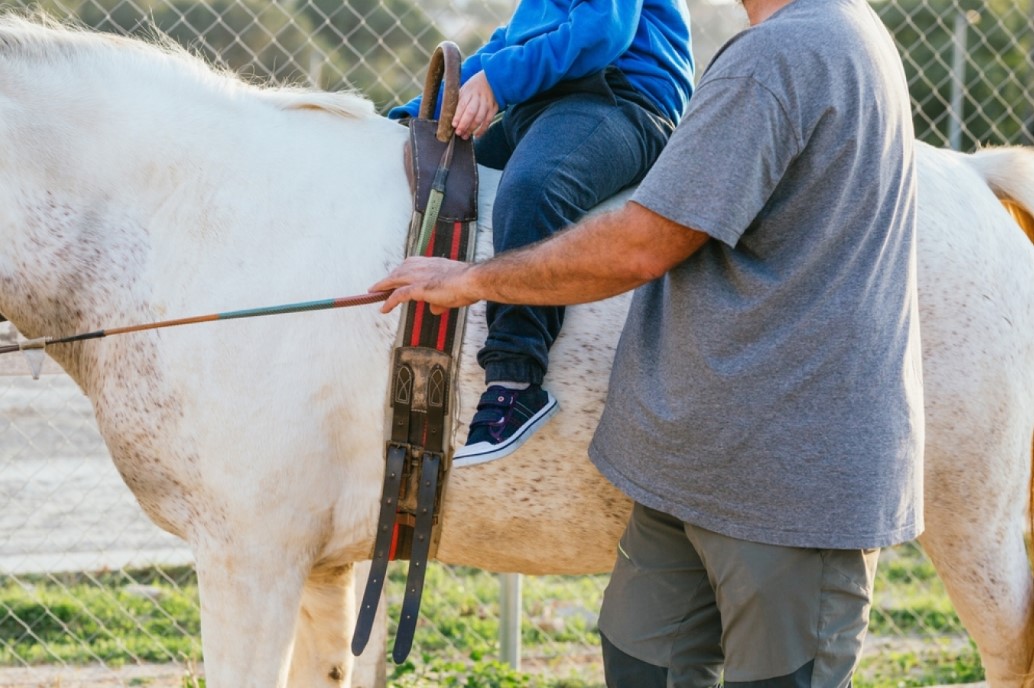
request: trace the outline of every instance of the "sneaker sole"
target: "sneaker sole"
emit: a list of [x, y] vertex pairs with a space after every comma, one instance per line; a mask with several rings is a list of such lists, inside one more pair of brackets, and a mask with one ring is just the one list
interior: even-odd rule
[[551, 417], [555, 414], [559, 407], [555, 398], [547, 392], [548, 398], [547, 404], [524, 425], [521, 430], [506, 441], [498, 444], [491, 444], [484, 442], [463, 447], [454, 454], [452, 466], [459, 468], [481, 464], [505, 457], [517, 450], [528, 438]]

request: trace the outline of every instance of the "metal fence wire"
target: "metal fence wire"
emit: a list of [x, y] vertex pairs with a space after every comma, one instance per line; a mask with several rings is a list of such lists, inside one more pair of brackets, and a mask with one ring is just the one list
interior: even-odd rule
[[[147, 521], [117, 474], [94, 425], [90, 404], [70, 379], [49, 363], [40, 382], [33, 381], [16, 358], [0, 361], [0, 686], [189, 686], [201, 672], [197, 596], [189, 551]], [[417, 94], [431, 50], [443, 39], [455, 40], [468, 55], [512, 12], [516, 0], [44, 0], [32, 3], [6, 2], [4, 8], [30, 6], [54, 17], [121, 34], [153, 35], [157, 30], [226, 67], [258, 80], [309, 84], [328, 89], [356, 88], [371, 97], [382, 111]], [[966, 150], [985, 144], [1030, 144], [1034, 130], [1034, 0], [878, 0], [873, 5], [897, 39], [908, 73], [918, 137], [932, 144]], [[925, 685], [981, 679], [978, 660], [931, 567], [916, 544], [886, 550], [882, 555], [876, 605], [858, 685]], [[433, 565], [417, 642], [419, 658], [388, 672], [393, 685], [443, 685], [445, 674], [468, 671], [498, 657], [500, 600], [498, 578], [477, 571]], [[602, 685], [594, 618], [606, 577], [525, 578], [521, 627], [523, 669], [567, 681], [548, 685]], [[741, 6], [728, 0], [690, 0], [695, 54], [701, 69], [724, 41], [747, 23]], [[401, 596], [401, 582], [392, 579], [387, 593], [393, 605]], [[0, 339], [14, 340], [15, 332], [3, 325]], [[465, 685], [483, 685], [468, 673]]]

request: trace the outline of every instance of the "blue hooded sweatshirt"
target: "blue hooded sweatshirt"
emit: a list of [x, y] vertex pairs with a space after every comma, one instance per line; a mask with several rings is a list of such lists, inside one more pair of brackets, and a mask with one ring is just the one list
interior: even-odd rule
[[[461, 70], [461, 83], [483, 70], [500, 109], [524, 102], [566, 80], [581, 78], [614, 65], [622, 72], [634, 88], [651, 101], [661, 113], [677, 125], [693, 90], [693, 64], [688, 13], [684, 0], [521, 0], [508, 24], [497, 28], [484, 46], [464, 61]], [[392, 118], [417, 117], [420, 101], [419, 97], [392, 110], [387, 115]]]

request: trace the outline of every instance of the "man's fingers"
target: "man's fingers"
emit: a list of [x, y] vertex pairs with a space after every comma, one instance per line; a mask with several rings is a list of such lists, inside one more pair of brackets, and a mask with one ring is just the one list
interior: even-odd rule
[[[380, 306], [380, 313], [387, 314], [406, 301], [415, 300], [406, 295], [396, 297], [397, 292], [404, 290], [397, 290]], [[439, 316], [450, 310], [450, 308], [433, 304], [429, 304], [430, 311], [434, 316]]]
[[380, 312], [386, 314], [390, 312], [403, 303], [410, 300], [409, 293], [410, 289], [405, 287], [400, 287], [392, 292], [382, 305], [380, 308]]
[[432, 313], [438, 315], [450, 308], [464, 306], [473, 302], [462, 293], [462, 278], [469, 265], [463, 262], [443, 258], [421, 257], [409, 257], [388, 275], [369, 288], [370, 291], [392, 291], [381, 308], [381, 312], [386, 313], [405, 301], [425, 300], [432, 305]]
[[385, 291], [391, 291], [401, 285], [394, 279], [394, 273], [392, 273], [378, 281], [378, 282], [368, 287], [368, 293], [371, 293]]
[[399, 304], [395, 297], [394, 291], [380, 306], [380, 312], [386, 314], [393, 310]]

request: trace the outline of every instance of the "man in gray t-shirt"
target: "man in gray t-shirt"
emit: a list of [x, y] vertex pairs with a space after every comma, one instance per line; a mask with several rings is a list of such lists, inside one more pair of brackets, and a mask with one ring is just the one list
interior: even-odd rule
[[701, 81], [683, 122], [633, 197], [634, 202], [714, 239], [663, 277], [638, 289], [617, 353], [607, 405], [589, 454], [604, 475], [638, 502], [722, 534], [770, 544], [830, 548], [875, 548], [911, 539], [919, 533], [920, 361], [915, 282], [913, 137], [905, 77], [891, 40], [865, 3], [799, 0], [734, 38], [716, 56]]
[[604, 600], [600, 623], [608, 687], [714, 686], [746, 686], [849, 685], [866, 630], [878, 548], [913, 539], [922, 531], [922, 402], [915, 264], [916, 191], [910, 106], [902, 65], [892, 40], [865, 0], [743, 0], [752, 26], [725, 45], [703, 76], [681, 125], [629, 204], [618, 212], [588, 220], [538, 245], [474, 265], [412, 258], [373, 289], [395, 289], [384, 310], [406, 299], [422, 299], [445, 308], [485, 299], [511, 303], [577, 304], [637, 287], [613, 368], [607, 404], [589, 454], [602, 473], [636, 501]]

